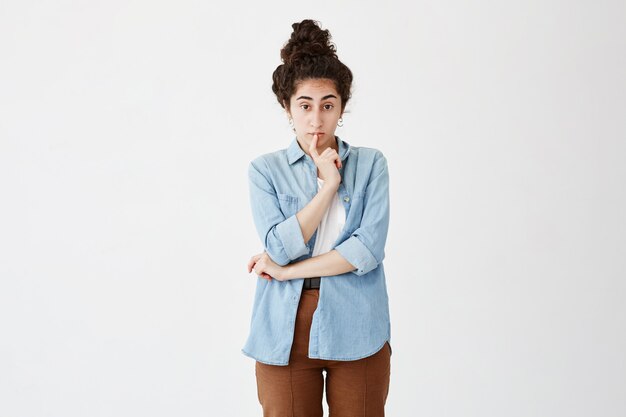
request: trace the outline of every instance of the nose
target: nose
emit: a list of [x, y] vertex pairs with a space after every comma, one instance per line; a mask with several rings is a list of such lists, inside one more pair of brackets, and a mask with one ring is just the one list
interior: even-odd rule
[[319, 110], [314, 110], [311, 115], [311, 122], [310, 120], [311, 126], [315, 129], [320, 128], [322, 125], [322, 120], [321, 115]]

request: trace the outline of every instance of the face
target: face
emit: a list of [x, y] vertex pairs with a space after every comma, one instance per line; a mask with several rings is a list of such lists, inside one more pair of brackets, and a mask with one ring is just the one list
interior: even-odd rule
[[342, 114], [341, 107], [341, 98], [336, 89], [333, 81], [326, 79], [311, 79], [300, 82], [288, 105], [287, 115], [293, 119], [294, 128], [300, 145], [307, 154], [314, 133], [319, 133], [317, 145], [318, 154], [322, 152], [329, 147], [336, 149], [335, 132], [338, 121]]

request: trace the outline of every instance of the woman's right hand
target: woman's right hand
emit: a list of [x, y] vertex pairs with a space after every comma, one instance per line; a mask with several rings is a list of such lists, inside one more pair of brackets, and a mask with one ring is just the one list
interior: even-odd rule
[[309, 153], [318, 169], [318, 175], [326, 184], [328, 183], [336, 185], [338, 187], [341, 181], [341, 177], [338, 170], [341, 168], [341, 161], [337, 152], [333, 148], [329, 147], [320, 154], [317, 151], [317, 147], [318, 135], [313, 135], [313, 138], [309, 147]]

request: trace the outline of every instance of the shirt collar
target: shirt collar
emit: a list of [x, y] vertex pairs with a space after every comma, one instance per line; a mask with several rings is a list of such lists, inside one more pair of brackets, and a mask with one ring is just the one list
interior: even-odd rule
[[[287, 150], [288, 161], [291, 165], [298, 160], [306, 154], [302, 149], [295, 136]], [[336, 136], [338, 147], [338, 153], [341, 161], [344, 161], [349, 154], [350, 146], [348, 143], [342, 140], [337, 136]]]

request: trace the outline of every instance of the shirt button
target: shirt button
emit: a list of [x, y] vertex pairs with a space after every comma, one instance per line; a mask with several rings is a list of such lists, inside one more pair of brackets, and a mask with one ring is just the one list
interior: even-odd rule
[[349, 202], [350, 198], [348, 197], [344, 197], [344, 201], [347, 202]]

